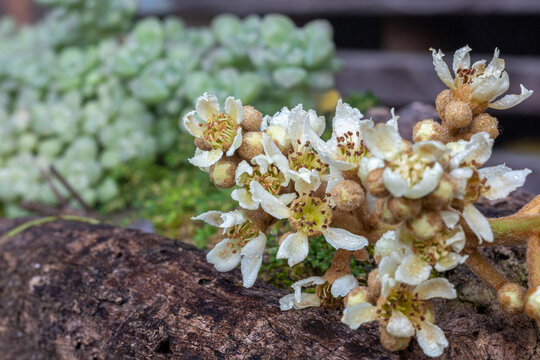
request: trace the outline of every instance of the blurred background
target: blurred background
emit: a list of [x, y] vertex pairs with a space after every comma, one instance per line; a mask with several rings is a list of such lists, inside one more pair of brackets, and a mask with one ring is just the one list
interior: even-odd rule
[[[495, 47], [500, 48], [510, 79], [509, 93], [519, 93], [519, 84], [536, 91], [531, 98], [516, 107], [503, 111], [490, 110], [502, 127], [490, 165], [504, 163], [513, 168], [529, 168], [534, 171], [524, 187], [531, 192], [540, 193], [540, 39], [540, 0], [272, 0], [117, 0], [0, 0], [0, 15], [14, 20], [3, 20], [0, 26], [0, 194], [5, 216], [63, 211], [68, 207], [94, 212], [131, 224], [142, 221], [146, 227], [172, 237], [192, 237], [195, 244], [204, 247], [213, 230], [184, 221], [191, 215], [217, 207], [224, 210], [232, 207], [228, 192], [219, 191], [208, 182], [207, 175], [195, 170], [185, 161], [193, 152], [192, 140], [178, 133], [178, 120], [193, 104], [194, 98], [205, 90], [238, 96], [269, 114], [283, 107], [301, 102], [325, 114], [340, 96], [376, 119], [388, 119], [390, 107], [396, 107], [405, 125], [438, 115], [432, 106], [437, 94], [445, 88], [434, 72], [429, 47], [443, 50], [450, 65], [454, 51], [467, 44], [473, 49], [472, 60], [491, 59]], [[53, 162], [60, 177], [44, 172], [40, 166]], [[63, 179], [74, 188], [75, 195], [61, 186]], [[411, 126], [403, 125], [404, 130], [410, 138]], [[265, 16], [269, 14], [283, 14], [288, 17]], [[217, 16], [226, 12], [236, 16]]]

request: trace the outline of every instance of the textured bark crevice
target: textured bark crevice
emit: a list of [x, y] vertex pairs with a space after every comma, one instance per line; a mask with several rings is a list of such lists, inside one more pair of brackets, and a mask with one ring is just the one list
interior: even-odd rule
[[[206, 263], [204, 253], [184, 243], [133, 230], [74, 222], [59, 221], [33, 227], [15, 236], [0, 250], [0, 352], [2, 359], [294, 359], [298, 358], [335, 359], [426, 359], [414, 340], [407, 350], [397, 353], [385, 351], [379, 343], [377, 325], [371, 322], [354, 331], [340, 322], [340, 312], [328, 309], [320, 308], [280, 312], [278, 299], [288, 292], [258, 281], [251, 289], [242, 288], [240, 272], [219, 273]], [[451, 301], [439, 300], [434, 301], [438, 324], [444, 331], [450, 344], [443, 358], [462, 359], [539, 359], [538, 344], [540, 334], [532, 320], [523, 315], [510, 317], [501, 311], [488, 287], [464, 266], [452, 272], [451, 277], [459, 292], [459, 298]], [[523, 268], [514, 265], [523, 260], [524, 248], [501, 247], [485, 252], [510, 277], [520, 280], [523, 276]], [[0, 233], [4, 234], [17, 225], [16, 221], [1, 220]]]

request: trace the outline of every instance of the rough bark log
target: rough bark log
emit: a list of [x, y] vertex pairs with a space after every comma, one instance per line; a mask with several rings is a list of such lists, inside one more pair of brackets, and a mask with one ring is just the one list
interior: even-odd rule
[[[0, 250], [0, 359], [296, 359], [303, 358], [326, 359], [426, 359], [414, 340], [407, 350], [397, 353], [388, 352], [379, 345], [377, 325], [371, 322], [354, 331], [341, 323], [339, 311], [320, 308], [283, 312], [279, 310], [278, 299], [287, 292], [258, 281], [252, 289], [241, 288], [239, 271], [218, 274], [205, 260], [204, 253], [180, 242], [133, 230], [73, 222], [54, 222], [31, 228], [14, 237]], [[460, 359], [540, 359], [539, 332], [533, 322], [523, 315], [511, 317], [501, 311], [488, 287], [461, 266], [451, 276], [459, 291], [459, 299], [450, 301], [435, 301], [438, 324], [445, 332], [450, 344], [443, 358]], [[524, 268], [512, 266], [523, 260], [523, 248], [502, 248], [487, 251], [500, 269], [511, 272], [509, 276], [520, 279]], [[0, 220], [0, 234], [15, 226], [17, 222]]]

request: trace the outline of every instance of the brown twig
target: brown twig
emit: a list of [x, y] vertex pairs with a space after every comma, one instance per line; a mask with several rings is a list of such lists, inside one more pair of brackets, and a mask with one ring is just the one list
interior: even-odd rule
[[87, 214], [88, 214], [92, 213], [92, 209], [82, 198], [79, 194], [69, 183], [56, 169], [52, 164], [50, 167], [50, 172], [55, 176], [82, 207]]

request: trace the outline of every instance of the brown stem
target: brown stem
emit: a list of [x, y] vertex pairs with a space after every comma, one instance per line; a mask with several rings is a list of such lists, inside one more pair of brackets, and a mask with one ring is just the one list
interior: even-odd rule
[[537, 235], [533, 235], [528, 239], [527, 254], [528, 278], [529, 288], [531, 289], [535, 288], [540, 285], [540, 237]]
[[68, 191], [79, 203], [83, 208], [87, 214], [92, 213], [92, 209], [91, 208], [82, 198], [79, 194], [69, 183], [56, 169], [55, 167], [51, 165], [50, 167], [50, 171], [62, 184]]
[[335, 253], [330, 267], [323, 276], [327, 282], [331, 284], [337, 279], [350, 273], [350, 262], [354, 252], [342, 249], [338, 249]]
[[466, 254], [469, 256], [466, 263], [469, 267], [476, 275], [484, 280], [493, 288], [497, 291], [506, 283], [509, 283], [510, 281], [500, 274], [476, 249], [467, 248], [469, 249], [465, 249]]

